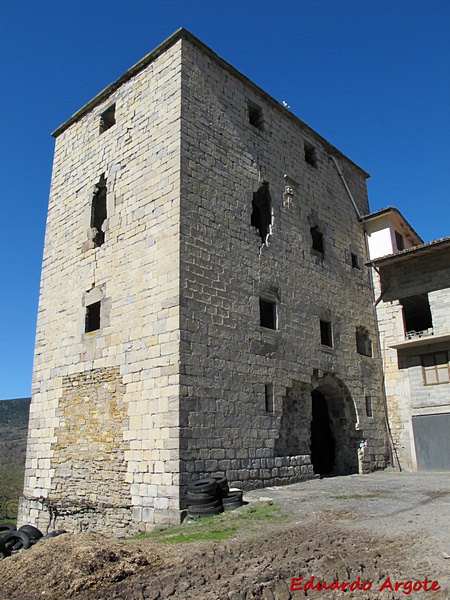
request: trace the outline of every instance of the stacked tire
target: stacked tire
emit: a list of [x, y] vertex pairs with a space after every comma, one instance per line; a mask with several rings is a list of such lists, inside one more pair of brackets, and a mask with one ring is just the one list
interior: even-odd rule
[[244, 504], [243, 497], [243, 492], [240, 490], [234, 489], [229, 491], [226, 497], [222, 498], [222, 502], [223, 504], [224, 510], [232, 510], [238, 508]]
[[58, 530], [45, 535], [37, 528], [31, 525], [23, 525], [17, 531], [15, 523], [5, 522], [0, 524], [0, 556], [6, 557], [10, 556], [13, 552], [29, 548], [36, 543], [41, 540], [59, 535], [67, 532], [64, 530]]
[[221, 497], [220, 488], [215, 478], [204, 478], [190, 483], [188, 487], [187, 501], [188, 503], [188, 516], [193, 518], [214, 515], [224, 512]]
[[242, 495], [242, 491], [238, 490], [233, 492], [229, 490], [227, 477], [219, 476], [214, 477], [201, 479], [191, 482], [188, 487], [187, 501], [188, 505], [188, 517], [194, 518], [219, 514], [225, 510], [229, 510], [237, 508], [243, 504]]

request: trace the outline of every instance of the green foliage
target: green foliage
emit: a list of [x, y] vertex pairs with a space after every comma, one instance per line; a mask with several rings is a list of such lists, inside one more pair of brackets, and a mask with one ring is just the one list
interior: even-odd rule
[[23, 482], [29, 407], [30, 402], [28, 398], [0, 401], [0, 520], [10, 519], [17, 514], [18, 502], [23, 490]]
[[10, 463], [6, 464], [4, 461], [0, 460], [0, 520], [9, 519], [17, 515], [18, 506], [18, 502], [23, 490], [23, 484], [24, 472], [23, 465], [17, 464], [15, 465]]

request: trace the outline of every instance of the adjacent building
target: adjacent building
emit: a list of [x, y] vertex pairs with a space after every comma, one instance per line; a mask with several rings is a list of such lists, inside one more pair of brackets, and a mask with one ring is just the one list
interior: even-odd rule
[[45, 527], [49, 522], [78, 532], [91, 528], [117, 534], [179, 521], [188, 481], [205, 475], [225, 474], [231, 484], [246, 488], [295, 482], [322, 474], [367, 472], [387, 465], [387, 444], [370, 270], [366, 266], [365, 229], [358, 216], [369, 213], [365, 172], [289, 111], [185, 30], [179, 30], [57, 129], [40, 292], [25, 485], [19, 518]]
[[389, 207], [364, 217], [368, 238], [370, 264], [374, 271], [374, 284], [389, 421], [395, 456], [402, 468], [437, 471], [450, 471], [450, 237], [424, 243], [395, 208]]

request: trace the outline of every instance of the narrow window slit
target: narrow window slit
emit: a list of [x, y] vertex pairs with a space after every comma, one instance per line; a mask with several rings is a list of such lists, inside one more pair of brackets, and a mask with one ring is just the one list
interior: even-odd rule
[[99, 247], [104, 243], [105, 237], [104, 231], [102, 230], [102, 226], [107, 217], [107, 195], [106, 180], [103, 174], [102, 174], [99, 181], [96, 185], [96, 190], [93, 197], [91, 215], [91, 227], [94, 231], [93, 240], [95, 247]]
[[274, 411], [274, 406], [273, 385], [271, 384], [265, 384], [265, 411], [268, 413], [273, 413]]
[[268, 234], [270, 233], [270, 226], [272, 221], [271, 208], [271, 200], [268, 183], [264, 183], [259, 189], [258, 191], [253, 194], [251, 221], [251, 225], [256, 228], [263, 242], [265, 242]]
[[325, 321], [320, 320], [320, 328], [321, 344], [328, 347], [333, 347], [331, 322]]
[[365, 400], [366, 416], [369, 418], [373, 417], [373, 412], [371, 396], [366, 394], [365, 396]]

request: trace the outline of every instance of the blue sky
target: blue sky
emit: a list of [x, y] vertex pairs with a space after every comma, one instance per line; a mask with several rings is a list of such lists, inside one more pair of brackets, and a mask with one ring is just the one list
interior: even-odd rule
[[294, 113], [372, 175], [368, 182], [371, 211], [389, 205], [396, 206], [425, 241], [450, 235], [449, 191], [450, 187], [449, 112], [450, 0], [288, 0], [284, 1], [214, 0], [88, 0], [0, 0], [2, 87], [0, 98], [0, 198], [3, 220], [1, 241], [2, 283], [0, 298], [0, 399], [30, 395], [33, 352], [41, 263], [54, 141], [50, 133], [100, 91], [182, 25], [275, 98], [288, 103]]

